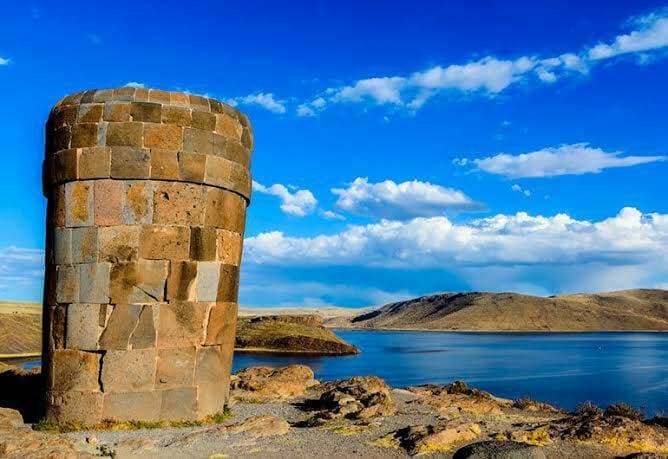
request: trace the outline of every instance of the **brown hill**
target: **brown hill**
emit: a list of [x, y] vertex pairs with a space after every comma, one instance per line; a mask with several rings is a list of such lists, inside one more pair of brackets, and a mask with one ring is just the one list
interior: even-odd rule
[[486, 331], [668, 331], [668, 290], [638, 289], [614, 292], [590, 294], [574, 294], [545, 297], [532, 296], [513, 293], [487, 293], [481, 292], [436, 294], [401, 302], [388, 304], [374, 311], [354, 317], [349, 326], [357, 328]]
[[342, 355], [359, 353], [358, 349], [347, 343], [323, 326], [323, 317], [316, 315], [272, 315], [274, 316], [240, 317], [237, 325], [236, 350], [268, 351], [273, 352], [291, 352]]
[[28, 303], [0, 302], [0, 359], [5, 354], [33, 354], [41, 352], [41, 305], [36, 303]]

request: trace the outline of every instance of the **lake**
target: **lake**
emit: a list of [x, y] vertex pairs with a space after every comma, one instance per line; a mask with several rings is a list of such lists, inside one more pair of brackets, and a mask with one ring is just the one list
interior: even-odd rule
[[612, 403], [623, 401], [641, 408], [649, 415], [668, 412], [668, 334], [652, 333], [478, 333], [334, 330], [339, 336], [362, 350], [360, 355], [340, 357], [308, 357], [301, 355], [257, 354], [236, 353], [234, 359], [234, 369], [260, 365], [276, 366], [298, 363], [310, 365], [319, 380], [339, 379], [357, 375], [377, 375], [395, 387], [432, 383], [444, 384], [459, 379], [500, 397], [515, 398], [527, 396], [571, 410], [580, 402], [588, 400], [604, 407]]

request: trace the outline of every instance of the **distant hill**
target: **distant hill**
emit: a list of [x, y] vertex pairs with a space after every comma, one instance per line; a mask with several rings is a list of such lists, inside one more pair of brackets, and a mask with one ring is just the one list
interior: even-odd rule
[[532, 296], [514, 293], [489, 293], [481, 292], [436, 294], [385, 305], [378, 309], [352, 318], [349, 326], [356, 328], [473, 331], [668, 331], [668, 291], [653, 289], [637, 289], [605, 293], [560, 295], [549, 297]]
[[19, 354], [33, 354], [41, 352], [41, 304], [35, 303], [0, 302], [0, 359], [5, 354], [14, 355]]

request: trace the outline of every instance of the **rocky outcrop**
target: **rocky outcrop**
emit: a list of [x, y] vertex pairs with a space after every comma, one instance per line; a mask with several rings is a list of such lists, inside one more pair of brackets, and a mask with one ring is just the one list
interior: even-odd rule
[[510, 403], [494, 397], [489, 393], [473, 388], [468, 387], [463, 381], [457, 381], [446, 386], [432, 385], [427, 385], [411, 387], [407, 389], [419, 397], [414, 402], [421, 404], [432, 406], [442, 413], [453, 413], [466, 412], [476, 414], [491, 414], [498, 415], [502, 414], [502, 407], [508, 407]]
[[24, 425], [23, 418], [18, 411], [0, 407], [0, 457], [21, 459], [26, 458], [77, 458], [78, 454], [71, 440], [64, 437], [37, 432]]
[[290, 426], [285, 420], [278, 417], [277, 416], [255, 416], [231, 425], [219, 428], [220, 432], [232, 434], [237, 434], [241, 433], [253, 437], [263, 437], [284, 435], [289, 432]]
[[292, 365], [280, 368], [264, 367], [253, 367], [240, 370], [231, 377], [231, 397], [236, 400], [247, 401], [254, 401], [281, 400], [290, 399], [304, 394], [308, 388], [317, 384], [313, 372], [309, 367], [302, 365]]
[[545, 459], [546, 457], [544, 453], [540, 447], [527, 444], [508, 441], [491, 440], [474, 443], [463, 447], [455, 452], [452, 459]]
[[236, 346], [237, 350], [245, 350], [279, 352], [286, 352], [340, 355], [347, 355], [360, 353], [357, 348], [347, 343], [323, 326], [323, 317], [315, 314], [307, 315], [276, 315], [240, 318], [237, 324]]
[[403, 448], [407, 450], [409, 454], [425, 454], [451, 451], [457, 445], [471, 441], [479, 437], [482, 431], [480, 425], [473, 423], [452, 423], [441, 425], [420, 425], [407, 427], [388, 434], [383, 440], [389, 444], [396, 443]]

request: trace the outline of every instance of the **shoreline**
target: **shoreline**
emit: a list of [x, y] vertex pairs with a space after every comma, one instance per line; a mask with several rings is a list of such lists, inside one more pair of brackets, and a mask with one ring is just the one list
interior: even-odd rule
[[634, 330], [607, 330], [609, 329], [601, 330], [497, 330], [445, 329], [417, 328], [387, 327], [377, 328], [355, 327], [346, 327], [337, 326], [333, 327], [326, 327], [331, 330], [352, 331], [382, 331], [405, 332], [431, 332], [460, 333], [473, 334], [477, 333], [484, 334], [565, 334], [608, 333], [634, 333], [663, 334], [668, 333], [668, 330], [648, 330], [644, 329]]

